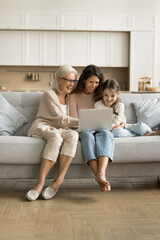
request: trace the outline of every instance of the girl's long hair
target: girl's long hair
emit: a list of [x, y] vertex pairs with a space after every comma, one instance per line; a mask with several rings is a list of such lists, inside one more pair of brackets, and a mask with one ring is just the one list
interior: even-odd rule
[[104, 76], [100, 68], [95, 65], [88, 65], [82, 72], [79, 79], [76, 89], [75, 88], [74, 93], [80, 93], [84, 92], [85, 88], [85, 81], [89, 78], [93, 76], [96, 76], [99, 80], [99, 84], [97, 88], [95, 89], [94, 94], [94, 98], [96, 102], [97, 100], [101, 99], [102, 95], [101, 91], [102, 89], [102, 84], [104, 81]]
[[[118, 80], [112, 79], [107, 79], [102, 85], [102, 92], [106, 89], [112, 90], [116, 92], [114, 93], [119, 93], [120, 91], [120, 87], [118, 82], [116, 81]], [[118, 115], [118, 114], [115, 109], [115, 105], [116, 106], [118, 102], [122, 102], [120, 98], [118, 96], [116, 100], [111, 106], [113, 109], [113, 113], [117, 115]]]

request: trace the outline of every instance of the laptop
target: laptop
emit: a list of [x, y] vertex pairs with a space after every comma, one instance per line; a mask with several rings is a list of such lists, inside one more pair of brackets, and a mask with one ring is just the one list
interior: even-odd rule
[[97, 131], [102, 129], [111, 130], [112, 128], [113, 113], [113, 109], [111, 108], [105, 108], [103, 109], [80, 109], [79, 112], [79, 126], [78, 130], [79, 132], [88, 130], [89, 131]]

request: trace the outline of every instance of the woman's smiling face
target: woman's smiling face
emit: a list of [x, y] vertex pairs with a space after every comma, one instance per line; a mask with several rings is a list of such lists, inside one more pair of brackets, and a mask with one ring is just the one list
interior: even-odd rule
[[98, 77], [94, 76], [93, 76], [89, 77], [89, 78], [85, 80], [85, 87], [84, 91], [86, 94], [90, 94], [94, 92], [95, 90], [99, 85], [99, 81]]
[[70, 94], [75, 87], [76, 83], [77, 82], [73, 82], [76, 81], [76, 76], [74, 72], [72, 72], [70, 73], [64, 78], [59, 78], [58, 80], [60, 91], [64, 93], [65, 94]]

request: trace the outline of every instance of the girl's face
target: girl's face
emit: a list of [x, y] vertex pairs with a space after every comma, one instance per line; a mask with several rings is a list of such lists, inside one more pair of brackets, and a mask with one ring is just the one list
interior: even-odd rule
[[60, 91], [65, 95], [68, 94], [70, 94], [75, 87], [76, 83], [76, 76], [74, 72], [69, 73], [66, 77], [62, 78], [58, 78], [58, 82]]
[[94, 76], [89, 77], [86, 81], [85, 79], [85, 87], [84, 91], [86, 94], [90, 94], [94, 92], [95, 90], [99, 85], [99, 81], [98, 77]]
[[102, 93], [103, 97], [102, 101], [105, 106], [110, 107], [111, 107], [113, 103], [117, 100], [117, 98], [119, 95], [119, 93], [116, 93], [115, 90], [107, 89], [105, 89]]

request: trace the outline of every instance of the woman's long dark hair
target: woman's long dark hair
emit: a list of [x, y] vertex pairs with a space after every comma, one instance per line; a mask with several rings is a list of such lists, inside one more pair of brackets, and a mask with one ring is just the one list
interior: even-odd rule
[[[120, 87], [118, 82], [116, 81], [118, 80], [112, 79], [107, 79], [102, 85], [102, 92], [106, 89], [107, 89], [115, 91], [115, 93], [119, 93], [120, 91]], [[116, 100], [114, 103], [113, 103], [111, 107], [113, 108], [113, 113], [117, 115], [119, 114], [115, 111], [115, 107], [118, 102], [122, 102], [120, 98], [118, 96]]]
[[75, 88], [74, 93], [80, 93], [84, 92], [85, 88], [85, 81], [89, 78], [93, 76], [96, 76], [99, 80], [99, 84], [97, 88], [96, 88], [94, 92], [96, 94], [94, 95], [95, 101], [96, 101], [100, 99], [102, 95], [101, 92], [102, 83], [104, 82], [104, 77], [102, 72], [99, 67], [98, 67], [95, 65], [88, 65], [82, 72], [79, 79], [76, 89]]

